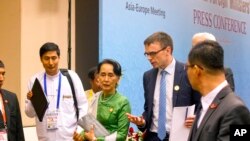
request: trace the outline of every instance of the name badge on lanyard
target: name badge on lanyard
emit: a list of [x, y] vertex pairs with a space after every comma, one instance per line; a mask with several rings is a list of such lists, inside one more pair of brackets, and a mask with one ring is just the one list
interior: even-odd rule
[[58, 110], [54, 111], [50, 111], [46, 114], [47, 120], [47, 129], [57, 129], [57, 124], [59, 112]]
[[[46, 114], [46, 116], [47, 128], [48, 130], [57, 129], [57, 124], [59, 112], [60, 99], [61, 83], [61, 74], [60, 72], [59, 77], [58, 89], [57, 100], [57, 105], [56, 109], [58, 109], [53, 111], [49, 110]], [[44, 74], [44, 88], [46, 90], [44, 90], [47, 97], [47, 91], [46, 78], [46, 74]]]

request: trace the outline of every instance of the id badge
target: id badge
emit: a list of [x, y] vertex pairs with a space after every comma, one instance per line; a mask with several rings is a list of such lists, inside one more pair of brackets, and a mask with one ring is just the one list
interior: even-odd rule
[[57, 124], [59, 112], [58, 110], [54, 111], [50, 111], [46, 114], [47, 124], [47, 129], [49, 130], [53, 129], [57, 129]]
[[5, 129], [0, 129], [0, 141], [8, 141], [7, 132], [7, 130]]

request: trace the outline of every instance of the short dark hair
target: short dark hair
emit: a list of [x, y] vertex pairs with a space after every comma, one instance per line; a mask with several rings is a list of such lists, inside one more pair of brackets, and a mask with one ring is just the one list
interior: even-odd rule
[[211, 41], [209, 41], [207, 40], [200, 43], [199, 43], [192, 48], [188, 56], [189, 63], [192, 65], [200, 65], [212, 71], [224, 71], [224, 52], [222, 47], [218, 42], [209, 40]]
[[173, 53], [173, 41], [171, 37], [171, 36], [164, 32], [157, 32], [155, 33], [154, 33], [148, 37], [144, 40], [144, 45], [149, 45], [155, 42], [159, 42], [161, 44], [161, 48], [166, 48], [164, 47], [170, 46], [170, 47]]
[[122, 75], [122, 71], [121, 66], [118, 62], [112, 59], [105, 59], [99, 63], [97, 67], [97, 71], [99, 74], [101, 66], [104, 64], [111, 64], [113, 66], [113, 70], [115, 74], [115, 75], [120, 76]]
[[0, 60], [0, 68], [5, 68], [5, 66], [2, 60]]
[[46, 52], [51, 51], [56, 51], [58, 56], [60, 56], [60, 50], [57, 44], [50, 42], [48, 42], [44, 44], [41, 46], [39, 53], [41, 58]]
[[90, 68], [88, 72], [88, 78], [92, 80], [96, 79], [95, 78], [95, 76], [97, 72], [97, 67], [96, 66], [91, 68]]

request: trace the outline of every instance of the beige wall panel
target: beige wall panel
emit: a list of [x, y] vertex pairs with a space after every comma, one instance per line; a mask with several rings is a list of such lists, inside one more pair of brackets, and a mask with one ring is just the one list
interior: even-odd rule
[[[7, 89], [16, 93], [19, 99], [23, 120], [24, 126], [34, 125], [34, 119], [28, 118], [24, 113], [24, 109], [25, 101], [27, 90], [27, 83], [29, 78], [34, 74], [39, 71], [43, 70], [39, 57], [39, 49], [42, 44], [49, 41], [57, 43], [61, 49], [61, 56], [60, 67], [67, 68], [67, 50], [68, 44], [67, 40], [68, 4], [68, 0], [1, 0], [0, 9], [0, 20], [1, 18], [0, 27], [0, 59], [3, 60], [6, 66], [6, 80], [3, 87]], [[74, 0], [72, 0], [72, 35], [72, 68], [75, 69], [75, 25]]]
[[4, 88], [13, 92], [16, 93], [20, 102], [20, 83], [21, 85], [20, 77], [21, 79], [20, 72], [20, 62], [21, 64], [20, 55], [20, 34], [21, 36], [20, 30], [21, 32], [20, 25], [20, 1], [18, 0], [1, 0], [0, 9], [0, 32], [0, 59], [4, 61], [6, 72], [6, 78], [3, 87]]

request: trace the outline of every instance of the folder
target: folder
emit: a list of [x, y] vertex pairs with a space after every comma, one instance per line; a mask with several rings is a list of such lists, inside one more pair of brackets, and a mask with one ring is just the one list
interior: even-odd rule
[[93, 125], [94, 127], [94, 133], [96, 137], [107, 136], [111, 134], [104, 128], [106, 127], [102, 127], [104, 126], [97, 120], [96, 119], [92, 114], [89, 113], [87, 114], [78, 120], [78, 125], [82, 127], [85, 131], [89, 132]]
[[30, 99], [35, 111], [40, 122], [42, 122], [43, 118], [47, 108], [48, 108], [48, 104], [49, 104], [43, 90], [41, 85], [38, 79], [36, 78], [34, 83], [32, 89], [33, 96], [30, 98], [32, 99]]

